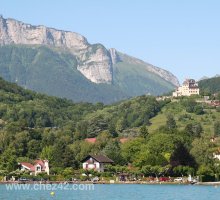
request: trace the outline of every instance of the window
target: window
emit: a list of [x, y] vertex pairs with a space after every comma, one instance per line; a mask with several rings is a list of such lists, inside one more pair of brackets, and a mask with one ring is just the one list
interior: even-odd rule
[[36, 171], [41, 171], [41, 167], [39, 166], [37, 166], [36, 169]]

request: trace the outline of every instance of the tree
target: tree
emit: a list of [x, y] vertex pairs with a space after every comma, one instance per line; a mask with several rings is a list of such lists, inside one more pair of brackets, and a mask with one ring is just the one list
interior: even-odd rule
[[68, 167], [76, 167], [75, 164], [75, 157], [73, 157], [73, 153], [70, 147], [71, 146], [66, 146], [63, 154], [63, 165], [65, 168]]
[[2, 155], [1, 153], [0, 160], [0, 168], [4, 170], [7, 170], [9, 172], [16, 170], [18, 168], [18, 164], [16, 160], [17, 156], [16, 158], [16, 152], [15, 148], [11, 147], [8, 147], [3, 153]]
[[147, 146], [143, 146], [142, 145], [141, 150], [138, 154], [134, 155], [135, 156], [133, 162], [134, 166], [141, 168], [142, 166], [149, 165], [151, 166], [156, 164], [156, 158], [153, 154], [152, 155], [149, 151], [146, 147]]
[[183, 143], [178, 143], [176, 148], [171, 156], [170, 161], [171, 166], [175, 167], [176, 166], [180, 165], [185, 166], [190, 166], [194, 167], [195, 166], [195, 162], [194, 158], [190, 154], [188, 150], [184, 145]]
[[202, 106], [200, 105], [196, 105], [194, 108], [194, 113], [198, 115], [200, 115], [204, 114], [204, 111]]
[[216, 96], [216, 100], [220, 100], [220, 92], [218, 92]]
[[113, 122], [109, 124], [108, 130], [109, 132], [112, 136], [113, 137], [118, 137], [118, 134], [115, 127], [115, 124]]
[[9, 138], [7, 132], [3, 131], [0, 131], [0, 148], [2, 152], [6, 147], [9, 141]]
[[102, 152], [108, 157], [113, 160], [115, 164], [119, 164], [123, 165], [125, 161], [124, 160], [121, 154], [121, 150], [119, 144], [119, 142], [115, 140], [116, 141], [109, 141], [105, 147]]
[[147, 129], [145, 125], [143, 125], [140, 129], [140, 137], [144, 138], [145, 140], [147, 138], [149, 134]]
[[180, 136], [175, 135], [159, 133], [155, 133], [157, 134], [152, 134], [152, 135], [149, 139], [147, 143], [147, 147], [151, 153], [157, 156], [157, 155], [161, 155], [161, 154], [165, 155], [167, 153], [173, 153], [173, 152], [175, 149], [176, 144], [181, 138], [178, 137]]
[[26, 155], [28, 151], [28, 149], [27, 145], [29, 138], [30, 140], [29, 135], [27, 131], [22, 131], [24, 132], [20, 132], [15, 135], [15, 138], [13, 142], [14, 144], [14, 148], [15, 146], [17, 156], [26, 156]]
[[37, 157], [41, 150], [41, 145], [40, 141], [33, 139], [34, 140], [30, 140], [27, 144], [28, 151], [27, 152], [27, 157], [31, 158], [32, 159], [38, 158]]
[[144, 165], [146, 166], [142, 166], [141, 171], [145, 176], [150, 176], [152, 172], [151, 171], [151, 167], [153, 166], [149, 165]]
[[203, 129], [201, 123], [195, 123], [193, 126], [193, 130], [195, 138], [196, 137], [200, 137], [203, 131]]
[[185, 101], [184, 104], [186, 107], [186, 111], [190, 113], [193, 113], [196, 105], [197, 105], [196, 101], [192, 99], [189, 99]]
[[203, 129], [200, 123], [191, 123], [187, 124], [184, 130], [186, 134], [190, 137], [201, 137], [201, 135], [203, 131]]
[[192, 143], [192, 147], [190, 151], [190, 153], [194, 158], [197, 164], [200, 165], [206, 165], [213, 164], [213, 155], [212, 151], [209, 150], [215, 146], [213, 146], [214, 144], [210, 142], [210, 139], [208, 138], [196, 138]]
[[50, 161], [48, 162], [53, 161], [54, 157], [54, 150], [53, 146], [47, 146], [43, 148], [41, 154], [40, 153], [40, 158], [43, 159]]
[[42, 135], [42, 147], [49, 146], [50, 146], [54, 145], [55, 137], [55, 136], [54, 132], [53, 132], [49, 130], [44, 130], [43, 134]]
[[181, 165], [174, 167], [173, 170], [175, 176], [182, 176], [193, 175], [195, 173], [195, 169], [189, 166], [184, 166]]
[[171, 131], [175, 129], [176, 129], [177, 125], [176, 127], [176, 122], [173, 116], [169, 114], [167, 117], [166, 125], [169, 130]]
[[154, 176], [157, 177], [161, 175], [165, 172], [166, 168], [156, 165], [157, 166], [152, 166], [151, 168], [152, 174], [156, 175]]
[[66, 146], [66, 144], [63, 140], [59, 139], [61, 140], [57, 140], [54, 146], [54, 150], [53, 152], [55, 156], [54, 155], [54, 160], [52, 160], [52, 165], [56, 167], [64, 167], [63, 158]]
[[77, 129], [76, 127], [77, 132], [79, 132], [81, 136], [82, 140], [83, 139], [87, 137], [87, 133], [88, 123], [85, 121], [81, 121], [77, 123]]
[[122, 151], [122, 155], [126, 162], [127, 163], [132, 163], [134, 160], [139, 154], [141, 150], [141, 145], [142, 145], [144, 141], [143, 138], [136, 138], [138, 139], [134, 139], [127, 142], [123, 144], [122, 145], [121, 149]]
[[108, 131], [104, 131], [100, 133], [97, 137], [96, 144], [98, 145], [96, 145], [99, 150], [101, 151], [106, 145], [112, 137], [110, 133]]
[[209, 166], [205, 165], [201, 165], [198, 170], [197, 173], [197, 175], [214, 175], [214, 172], [213, 171]]
[[216, 121], [214, 124], [214, 136], [216, 137], [220, 136], [220, 121]]
[[167, 165], [168, 163], [165, 157], [161, 154], [156, 155], [152, 153], [148, 152], [150, 151], [148, 150], [146, 145], [142, 145], [142, 147], [140, 153], [135, 156], [133, 163], [133, 165], [138, 167], [141, 168], [142, 166], [149, 165], [154, 166], [158, 165], [163, 166]]
[[120, 118], [116, 123], [116, 128], [115, 128], [117, 132], [122, 132], [126, 127], [127, 126], [126, 121], [124, 117]]

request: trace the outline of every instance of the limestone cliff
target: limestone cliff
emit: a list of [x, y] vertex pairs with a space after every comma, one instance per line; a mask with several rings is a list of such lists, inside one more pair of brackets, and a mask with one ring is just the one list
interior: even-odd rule
[[[77, 68], [86, 78], [95, 83], [106, 83], [111, 84], [113, 80], [113, 66], [119, 62], [122, 62], [123, 60], [114, 48], [107, 50], [103, 45], [99, 44], [89, 44], [86, 38], [81, 35], [77, 33], [66, 31], [58, 30], [53, 28], [49, 28], [41, 25], [39, 26], [35, 26], [28, 24], [12, 19], [5, 19], [0, 15], [0, 45], [18, 44], [33, 45], [44, 45], [52, 47], [56, 47], [65, 49], [71, 52], [77, 59]], [[177, 86], [179, 85], [177, 78], [171, 73], [167, 71], [144, 62], [136, 58], [130, 57], [130, 62], [138, 66], [140, 64], [146, 66], [147, 72], [156, 74], [164, 80], [170, 82], [172, 85]]]
[[93, 82], [98, 83], [111, 83], [112, 79], [112, 64], [111, 59], [107, 50], [101, 45], [91, 45], [87, 42], [86, 38], [81, 35], [77, 33], [59, 30], [54, 29], [43, 26], [34, 26], [12, 19], [5, 19], [0, 15], [0, 45], [15, 44], [20, 44], [35, 45], [39, 44], [69, 49], [72, 53], [78, 57], [78, 70], [87, 78]]

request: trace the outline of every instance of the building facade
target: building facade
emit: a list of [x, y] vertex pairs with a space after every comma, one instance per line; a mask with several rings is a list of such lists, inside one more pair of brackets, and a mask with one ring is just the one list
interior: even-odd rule
[[175, 92], [173, 92], [173, 96], [176, 97], [180, 96], [184, 96], [199, 95], [199, 91], [200, 93], [198, 85], [194, 79], [186, 79], [183, 83], [183, 85], [177, 88]]
[[20, 170], [25, 171], [25, 170], [30, 172], [30, 175], [35, 175], [35, 176], [40, 173], [47, 173], [49, 176], [49, 164], [48, 160], [36, 160], [35, 159], [34, 164], [26, 162], [24, 162], [18, 163], [20, 167]]
[[104, 172], [105, 168], [105, 165], [110, 164], [114, 163], [113, 162], [112, 160], [105, 156], [101, 155], [88, 155], [87, 157], [82, 160], [83, 168], [85, 170], [94, 170], [100, 172]]

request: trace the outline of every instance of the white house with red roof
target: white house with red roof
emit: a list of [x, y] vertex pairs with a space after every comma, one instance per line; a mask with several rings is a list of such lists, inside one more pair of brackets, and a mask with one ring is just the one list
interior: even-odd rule
[[39, 160], [35, 160], [33, 164], [27, 162], [23, 162], [17, 163], [20, 165], [20, 169], [23, 171], [27, 170], [28, 171], [29, 171], [31, 175], [35, 175], [35, 176], [40, 173], [47, 173], [49, 176], [49, 164], [48, 160], [43, 160], [37, 159]]

